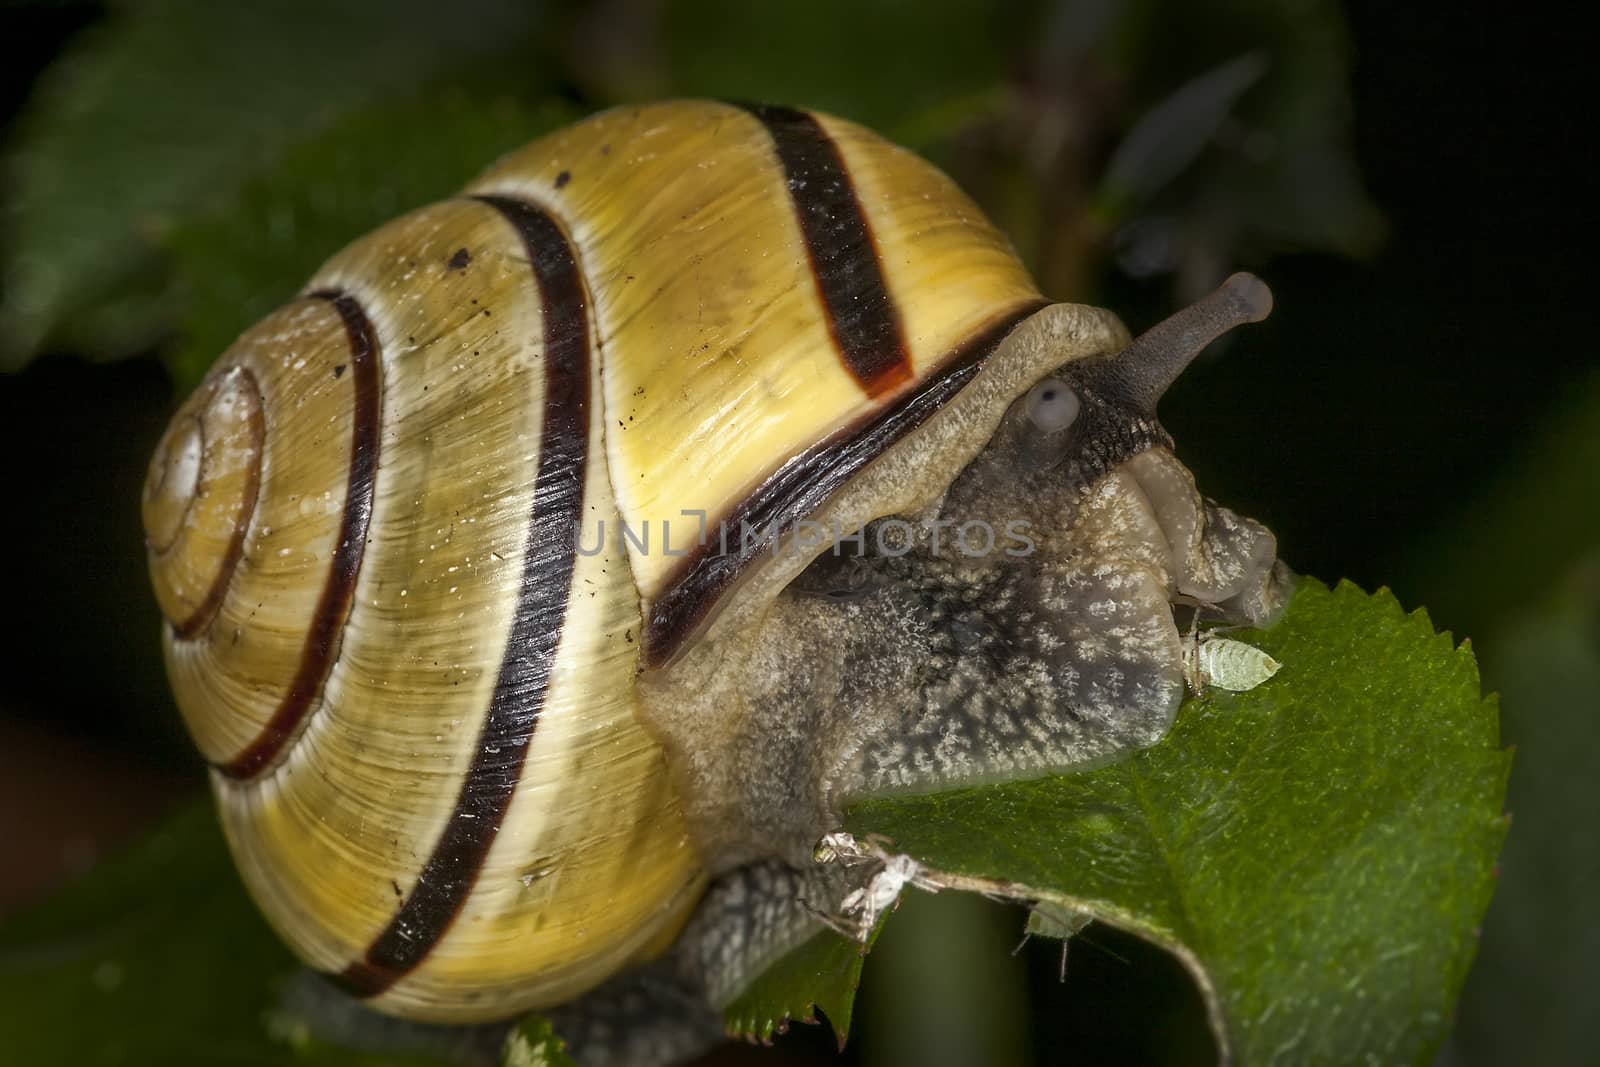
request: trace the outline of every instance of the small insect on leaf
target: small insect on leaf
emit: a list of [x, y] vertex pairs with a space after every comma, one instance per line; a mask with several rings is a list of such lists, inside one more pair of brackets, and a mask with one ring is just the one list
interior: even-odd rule
[[1223, 637], [1195, 635], [1185, 653], [1185, 676], [1190, 687], [1197, 695], [1210, 686], [1234, 692], [1244, 692], [1254, 689], [1268, 680], [1280, 669], [1281, 664], [1263, 651], [1247, 643]]
[[1028, 936], [1040, 936], [1064, 941], [1076, 935], [1089, 925], [1093, 918], [1090, 913], [1072, 909], [1048, 900], [1043, 900], [1035, 903], [1029, 910], [1025, 930]]
[[1094, 920], [1091, 913], [1076, 910], [1048, 900], [1041, 900], [1034, 903], [1029, 911], [1023, 939], [1013, 951], [1013, 956], [1035, 935], [1060, 941], [1059, 981], [1065, 982], [1066, 978], [1069, 946], [1072, 939]]

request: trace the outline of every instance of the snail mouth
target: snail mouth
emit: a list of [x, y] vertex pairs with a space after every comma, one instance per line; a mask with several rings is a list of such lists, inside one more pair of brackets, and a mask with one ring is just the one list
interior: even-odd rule
[[1146, 450], [1128, 460], [1122, 468], [1131, 489], [1141, 498], [1154, 527], [1150, 532], [1162, 551], [1169, 586], [1174, 597], [1184, 592], [1184, 579], [1203, 524], [1202, 501], [1188, 472], [1169, 450], [1157, 447]]
[[1263, 526], [1204, 499], [1199, 492], [1190, 473], [1169, 449], [1155, 446], [1126, 461], [1122, 469], [1135, 491], [1140, 494], [1159, 533], [1157, 539], [1164, 550], [1170, 602], [1212, 608], [1226, 621], [1253, 625], [1270, 621], [1284, 605], [1288, 572], [1277, 560], [1275, 537]]

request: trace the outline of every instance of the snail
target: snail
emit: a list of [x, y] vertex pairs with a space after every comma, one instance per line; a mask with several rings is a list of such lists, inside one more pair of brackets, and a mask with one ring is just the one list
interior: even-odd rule
[[175, 702], [206, 761], [223, 827], [243, 880], [271, 925], [304, 962], [380, 1012], [424, 1022], [471, 1023], [590, 998], [663, 959], [715, 1004], [816, 924], [828, 885], [811, 853], [852, 798], [1051, 774], [1156, 743], [1183, 698], [1184, 649], [1171, 606], [1202, 603], [1227, 622], [1265, 623], [1281, 608], [1290, 580], [1269, 530], [1202, 497], [1156, 417], [1156, 401], [1189, 360], [1215, 336], [1270, 310], [1266, 285], [1245, 274], [1133, 341], [1110, 311], [1044, 299], [1004, 237], [939, 170], [848, 121], [791, 108], [679, 102], [607, 111], [507, 155], [453, 199], [407, 214], [337, 253], [296, 297], [237, 339], [175, 415], [152, 459], [142, 505], [146, 542]]

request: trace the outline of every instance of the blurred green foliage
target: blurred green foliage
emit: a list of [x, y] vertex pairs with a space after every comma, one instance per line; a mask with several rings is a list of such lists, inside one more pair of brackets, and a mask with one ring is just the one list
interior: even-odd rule
[[39, 86], [8, 163], [8, 286], [0, 326], [0, 367], [14, 366], [48, 338], [88, 353], [116, 356], [136, 353], [173, 326], [175, 311], [158, 248], [164, 234], [202, 210], [227, 204], [243, 179], [275, 163], [277, 154], [297, 137], [316, 132], [358, 107], [416, 90], [434, 75], [498, 52], [505, 62], [524, 62], [538, 54], [507, 47], [531, 40], [537, 7], [478, 0], [453, 4], [448, 12], [429, 0], [390, 0], [332, 4], [298, 0], [269, 5], [159, 0], [118, 5], [58, 62]]
[[[724, 0], [692, 0], [663, 6], [660, 17], [658, 67], [653, 77], [641, 79], [637, 70], [599, 87], [626, 95], [685, 96], [806, 102], [807, 106], [844, 115], [908, 144], [921, 116], [960, 107], [964, 101], [992, 99], [1003, 83], [1005, 58], [1026, 26], [1037, 19], [1037, 5], [998, 5], [977, 0], [918, 3], [913, 0], [824, 0], [820, 3], [773, 5], [729, 3]], [[936, 140], [949, 130], [941, 123], [924, 134]], [[764, 61], [752, 63], [752, 49], [759, 49]]]
[[[1285, 247], [1363, 251], [1378, 231], [1349, 156], [1340, 19], [1329, 1], [1229, 0], [1201, 16], [1139, 0], [1077, 0], [997, 6], [970, 0], [915, 4], [897, 0], [825, 0], [801, 6], [697, 3], [515, 4], [480, 0], [444, 7], [422, 0], [238, 5], [165, 0], [117, 6], [48, 72], [15, 134], [9, 158], [5, 290], [0, 309], [0, 366], [16, 367], [47, 343], [106, 358], [132, 354], [175, 332], [185, 372], [297, 287], [320, 259], [382, 219], [445, 194], [500, 152], [579, 110], [646, 96], [699, 95], [801, 102], [863, 121], [955, 168], [1011, 233], [1040, 235], [1030, 254], [1048, 292], [1089, 300], [1092, 269], [1116, 249], [1142, 273], [1177, 270], [1185, 290], [1210, 287], [1233, 265]], [[1219, 102], [1206, 77], [1247, 54], [1259, 75]], [[988, 179], [956, 165], [964, 155], [980, 158]], [[1118, 161], [1099, 195], [1108, 156]]]
[[317, 1042], [279, 1011], [280, 995], [298, 966], [244, 895], [209, 803], [196, 803], [124, 855], [26, 915], [0, 927], [0, 966], [6, 1058], [17, 1064], [160, 1064], [226, 1067], [284, 1062], [351, 1067], [427, 1067], [427, 1060], [365, 1054]]
[[1502, 694], [1504, 738], [1516, 746], [1520, 772], [1513, 776], [1507, 805], [1515, 820], [1502, 861], [1501, 885], [1484, 924], [1478, 964], [1466, 985], [1446, 1066], [1488, 1067], [1509, 1062], [1548, 1063], [1577, 1062], [1592, 1044], [1590, 1003], [1600, 984], [1600, 931], [1591, 918], [1600, 883], [1600, 837], [1594, 833], [1590, 814], [1600, 810], [1600, 777], [1593, 771], [1600, 733], [1600, 473], [1600, 375], [1590, 375], [1570, 391], [1543, 432], [1508, 455], [1502, 467], [1463, 508], [1470, 518], [1439, 532], [1416, 566], [1447, 604], [1480, 632], [1485, 682]]
[[1600, 988], [1600, 928], [1591, 920], [1600, 881], [1600, 840], [1591, 823], [1597, 809], [1593, 759], [1600, 748], [1600, 717], [1594, 713], [1600, 688], [1600, 551], [1566, 575], [1543, 605], [1508, 622], [1485, 668], [1510, 709], [1505, 730], [1516, 741], [1518, 762], [1529, 770], [1516, 776], [1508, 803], [1516, 822], [1502, 860], [1502, 874], [1495, 907], [1485, 924], [1478, 964], [1460, 1006], [1454, 1053], [1462, 1063], [1487, 1066], [1512, 1062], [1560, 1063], [1592, 1044], [1592, 992]]
[[860, 1001], [864, 1014], [876, 1024], [862, 1035], [862, 1059], [871, 1064], [913, 1063], [923, 1067], [959, 1067], [979, 1063], [1000, 1067], [1027, 1062], [1030, 1039], [1026, 972], [1011, 959], [1019, 940], [1021, 909], [1002, 907], [975, 894], [949, 891], [933, 895], [911, 888], [904, 892], [895, 911], [883, 921], [882, 934], [874, 944]]
[[[1430, 607], [1467, 634], [1512, 637], [1519, 626], [1518, 617], [1540, 609], [1551, 595], [1580, 596], [1571, 575], [1600, 548], [1600, 370], [1591, 369], [1572, 382], [1536, 434], [1508, 436], [1501, 459], [1469, 496], [1457, 503], [1445, 524], [1418, 537], [1403, 567], [1417, 585], [1429, 591]], [[1590, 586], [1590, 604], [1600, 601]]]

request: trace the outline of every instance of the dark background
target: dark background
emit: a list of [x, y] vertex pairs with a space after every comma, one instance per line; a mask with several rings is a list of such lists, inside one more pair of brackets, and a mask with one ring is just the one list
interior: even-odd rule
[[[1516, 514], [1518, 484], [1539, 474], [1540, 457], [1563, 454], [1559, 426], [1595, 380], [1589, 240], [1578, 230], [1594, 213], [1578, 151], [1592, 142], [1576, 63], [1563, 60], [1559, 31], [1536, 43], [1504, 12], [1494, 22], [1463, 7], [1361, 2], [1348, 5], [1355, 159], [1389, 230], [1378, 251], [1361, 261], [1316, 254], [1280, 254], [1261, 267], [1278, 297], [1274, 317], [1192, 371], [1168, 397], [1162, 415], [1204, 489], [1276, 530], [1284, 556], [1309, 575], [1393, 588], [1406, 606], [1428, 605], [1435, 622], [1486, 647], [1516, 613], [1536, 604], [1600, 543], [1599, 531], [1539, 539], [1600, 496], [1600, 471], [1586, 470], [1551, 496], [1561, 512]], [[157, 613], [146, 589], [136, 501], [146, 459], [177, 397], [158, 353], [102, 364], [54, 350], [0, 382], [0, 556], [8, 605], [0, 702], [0, 918], [73, 875], [201, 787], [202, 773], [166, 696], [157, 647]], [[1124, 936], [1095, 927], [1073, 947], [1066, 984], [1056, 983], [1057, 947], [1035, 943], [993, 967], [997, 1017], [1034, 1021], [1014, 1061], [1093, 1063], [1209, 1062], [1211, 1051], [1197, 999], [1173, 962]], [[17, 113], [39, 73], [74, 35], [103, 15], [97, 5], [27, 5], [0, 14], [0, 122]], [[897, 948], [892, 931], [868, 968], [860, 1027], [847, 1058], [889, 1063], [888, 1038], [935, 1022], [894, 1004], [889, 974], [920, 959], [939, 969], [939, 944]], [[939, 931], [942, 915], [1003, 958], [1020, 931], [1021, 912], [942, 902], [920, 904], [919, 930]], [[1475, 1015], [1488, 996], [1468, 989], [1466, 1026], [1446, 1056], [1487, 1063], [1506, 1034], [1540, 1022]], [[1137, 331], [1171, 308], [1165, 284], [1110, 276], [1104, 299]], [[1535, 710], [1508, 702], [1505, 736], [1525, 744], [1512, 781], [1538, 776]], [[802, 1027], [763, 1063], [807, 1062], [833, 1055], [826, 1031]], [[1490, 915], [1522, 905], [1501, 896]], [[1592, 1003], [1594, 988], [1567, 989]]]

